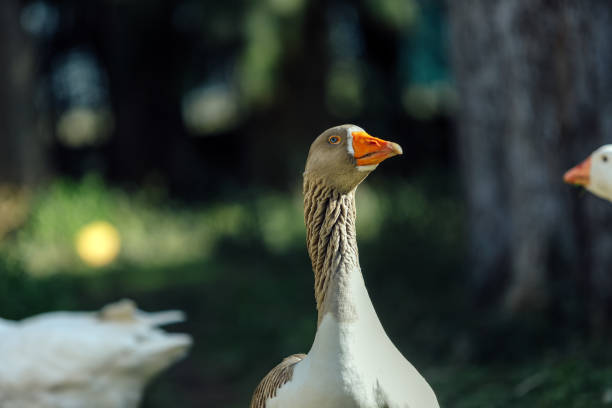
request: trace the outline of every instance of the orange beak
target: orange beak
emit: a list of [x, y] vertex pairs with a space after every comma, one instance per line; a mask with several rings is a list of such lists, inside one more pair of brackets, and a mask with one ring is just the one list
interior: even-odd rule
[[566, 183], [584, 186], [588, 185], [590, 181], [591, 157], [589, 156], [588, 158], [565, 173], [563, 178]]
[[358, 166], [375, 165], [390, 157], [397, 155], [402, 154], [402, 148], [396, 143], [387, 141], [371, 136], [363, 131], [356, 131], [351, 133], [353, 141], [352, 144], [355, 158]]

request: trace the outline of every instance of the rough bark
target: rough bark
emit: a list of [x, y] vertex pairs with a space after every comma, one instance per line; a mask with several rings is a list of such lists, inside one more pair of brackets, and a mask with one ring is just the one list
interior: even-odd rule
[[567, 275], [578, 281], [589, 277], [597, 311], [610, 295], [609, 267], [612, 263], [612, 234], [605, 229], [611, 225], [612, 207], [591, 196], [578, 197], [561, 182], [563, 171], [583, 158], [612, 135], [612, 48], [609, 44], [612, 34], [612, 3], [607, 1], [533, 0], [470, 0], [448, 2], [455, 76], [460, 99], [458, 119], [460, 151], [468, 210], [471, 241], [471, 264], [473, 282], [478, 291], [502, 298], [505, 308], [511, 312], [548, 304], [551, 299], [551, 280]]

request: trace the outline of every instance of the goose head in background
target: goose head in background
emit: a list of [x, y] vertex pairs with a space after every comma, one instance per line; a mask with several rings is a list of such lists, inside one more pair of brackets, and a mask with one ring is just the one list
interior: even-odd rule
[[595, 151], [581, 163], [567, 171], [564, 175], [564, 181], [567, 183], [582, 186], [587, 190], [597, 196], [612, 201], [612, 144], [602, 146]]

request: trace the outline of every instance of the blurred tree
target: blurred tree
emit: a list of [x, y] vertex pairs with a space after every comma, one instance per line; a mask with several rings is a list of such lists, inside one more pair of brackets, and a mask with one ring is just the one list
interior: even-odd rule
[[[446, 131], [449, 96], [443, 38], [443, 10], [435, 0], [334, 1], [272, 0], [266, 2], [195, 0], [137, 2], [53, 0], [14, 0], [3, 4], [6, 60], [14, 61], [1, 69], [8, 69], [20, 59], [10, 57], [12, 51], [26, 57], [26, 69], [15, 70], [31, 79], [20, 84], [6, 74], [5, 99], [18, 102], [0, 110], [10, 119], [2, 123], [19, 129], [16, 133], [7, 128], [4, 153], [21, 149], [29, 157], [41, 156], [42, 149], [50, 150], [47, 160], [56, 173], [77, 177], [94, 171], [117, 183], [166, 185], [170, 193], [193, 199], [207, 199], [221, 192], [256, 184], [285, 188], [294, 185], [309, 144], [315, 132], [341, 122], [356, 122], [380, 134], [399, 133], [415, 143], [445, 150], [451, 138]], [[2, 164], [34, 173], [43, 160], [21, 160], [18, 154], [8, 153]], [[50, 138], [45, 148], [33, 131], [36, 121], [23, 119], [42, 112], [49, 117], [50, 129], [40, 133]], [[34, 93], [47, 105], [28, 103]], [[414, 148], [420, 162], [429, 162], [418, 148]], [[397, 131], [417, 127], [415, 132]]]
[[[485, 304], [503, 298], [503, 308], [512, 312], [568, 302], [566, 295], [581, 282], [590, 282], [583, 287], [591, 293], [590, 316], [600, 323], [610, 316], [603, 312], [611, 297], [612, 234], [608, 231], [612, 221], [612, 210], [607, 203], [586, 196], [576, 200], [561, 180], [564, 170], [585, 156], [612, 134], [612, 47], [608, 44], [612, 34], [612, 3], [601, 1], [567, 1], [525, 0], [509, 1], [472, 0], [465, 2], [449, 2], [454, 65], [459, 94], [459, 142], [469, 215], [472, 279]], [[560, 281], [564, 283], [566, 292], [557, 291]]]
[[16, 0], [0, 1], [0, 183], [5, 182], [16, 184], [31, 184], [41, 179], [45, 172], [44, 145], [41, 139], [46, 133], [41, 131], [43, 122], [37, 112], [36, 87], [37, 78], [36, 51], [34, 43], [23, 30], [21, 24], [21, 2]]

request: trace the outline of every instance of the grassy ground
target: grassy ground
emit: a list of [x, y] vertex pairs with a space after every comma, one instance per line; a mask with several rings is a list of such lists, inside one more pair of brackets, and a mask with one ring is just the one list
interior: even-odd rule
[[[151, 189], [130, 193], [109, 187], [93, 176], [79, 182], [58, 182], [33, 196], [25, 223], [0, 241], [0, 317], [19, 318], [53, 309], [96, 309], [105, 303], [125, 296], [134, 299], [145, 311], [179, 307], [187, 312], [190, 321], [169, 329], [189, 332], [197, 339], [189, 357], [152, 382], [143, 407], [245, 407], [257, 382], [266, 371], [288, 354], [307, 351], [314, 335], [316, 318], [312, 290], [312, 274], [303, 241], [300, 191], [287, 193], [252, 191], [196, 206], [172, 202], [162, 191]], [[376, 179], [360, 188], [358, 198], [358, 231], [362, 267], [375, 306], [390, 337], [431, 383], [444, 407], [596, 407], [612, 401], [612, 358], [604, 340], [596, 342], [581, 332], [578, 326], [558, 325], [555, 320], [502, 322], [493, 315], [472, 310], [463, 258], [462, 208], [454, 198], [453, 187], [436, 180], [435, 173], [409, 183]], [[95, 220], [106, 220], [119, 230], [122, 251], [114, 261], [105, 267], [89, 267], [76, 253], [74, 240], [82, 227]]]

